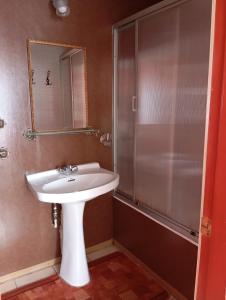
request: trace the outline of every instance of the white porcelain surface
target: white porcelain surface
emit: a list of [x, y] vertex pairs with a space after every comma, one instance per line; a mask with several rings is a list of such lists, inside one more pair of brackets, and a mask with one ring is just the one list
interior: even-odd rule
[[78, 165], [78, 170], [68, 175], [63, 174], [59, 173], [57, 169], [41, 172], [29, 174], [28, 172], [26, 175], [26, 179], [32, 191], [39, 200], [43, 202], [54, 203], [68, 203], [82, 201], [87, 201], [112, 190], [117, 187], [119, 180], [118, 174], [109, 171], [100, 167], [99, 163], [89, 163], [91, 164]]
[[61, 278], [71, 285], [74, 286], [82, 286], [88, 283], [90, 280], [85, 249], [83, 229], [83, 215], [85, 203], [90, 200], [110, 191], [117, 187], [119, 180], [119, 175], [104, 169], [97, 163], [89, 163], [91, 164], [78, 165], [78, 170], [69, 174], [62, 174], [57, 169], [48, 171], [30, 174], [26, 173], [26, 179], [31, 190], [38, 199], [43, 202], [56, 203], [62, 203], [62, 222], [63, 226], [62, 239], [62, 259], [60, 271]]
[[88, 283], [90, 279], [87, 262], [84, 240], [83, 227], [83, 214], [85, 203], [86, 202], [82, 201], [81, 202], [69, 204], [62, 204], [63, 226], [63, 235], [62, 258], [60, 272], [60, 277], [64, 279], [68, 283], [73, 286], [82, 286]]

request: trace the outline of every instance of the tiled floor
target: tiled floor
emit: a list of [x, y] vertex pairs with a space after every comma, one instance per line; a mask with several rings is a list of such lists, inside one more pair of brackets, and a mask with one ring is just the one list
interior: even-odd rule
[[35, 284], [31, 284], [26, 287], [21, 288], [14, 292], [10, 292], [2, 297], [5, 300], [73, 300], [138, 300], [166, 300], [170, 299], [168, 293], [161, 288], [156, 282], [146, 275], [142, 268], [133, 263], [132, 261], [123, 254], [118, 252], [119, 253], [114, 253], [90, 263], [91, 283], [81, 288], [75, 288], [68, 285], [55, 275], [46, 280], [41, 281]]

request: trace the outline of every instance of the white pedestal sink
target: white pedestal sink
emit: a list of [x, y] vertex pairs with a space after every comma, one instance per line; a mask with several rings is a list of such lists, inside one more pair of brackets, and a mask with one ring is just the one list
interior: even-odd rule
[[26, 179], [31, 190], [38, 199], [43, 202], [54, 203], [58, 203], [62, 204], [63, 231], [62, 252], [62, 259], [60, 273], [60, 277], [73, 286], [82, 286], [86, 284], [90, 281], [85, 249], [83, 229], [83, 214], [85, 202], [95, 198], [116, 188], [119, 182], [119, 175], [104, 169], [97, 163], [90, 163], [88, 164], [78, 165], [76, 171], [63, 174], [56, 169], [38, 173], [26, 174]]

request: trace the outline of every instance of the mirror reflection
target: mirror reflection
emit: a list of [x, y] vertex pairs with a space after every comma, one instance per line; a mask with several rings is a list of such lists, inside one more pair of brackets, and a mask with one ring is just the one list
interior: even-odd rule
[[38, 41], [29, 41], [28, 49], [29, 55], [29, 64], [30, 84], [32, 125], [32, 129], [36, 131], [59, 130], [70, 130], [78, 128], [87, 128], [87, 102], [86, 79], [86, 54], [84, 48], [67, 45], [56, 44]]

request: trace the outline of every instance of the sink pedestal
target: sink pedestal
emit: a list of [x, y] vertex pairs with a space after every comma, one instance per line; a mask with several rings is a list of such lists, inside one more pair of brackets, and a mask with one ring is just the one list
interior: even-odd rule
[[62, 204], [63, 231], [62, 252], [62, 259], [60, 271], [60, 277], [65, 281], [71, 285], [76, 287], [83, 286], [89, 283], [90, 279], [87, 262], [85, 247], [83, 229], [83, 215], [85, 203], [84, 200], [80, 202], [67, 204]]

